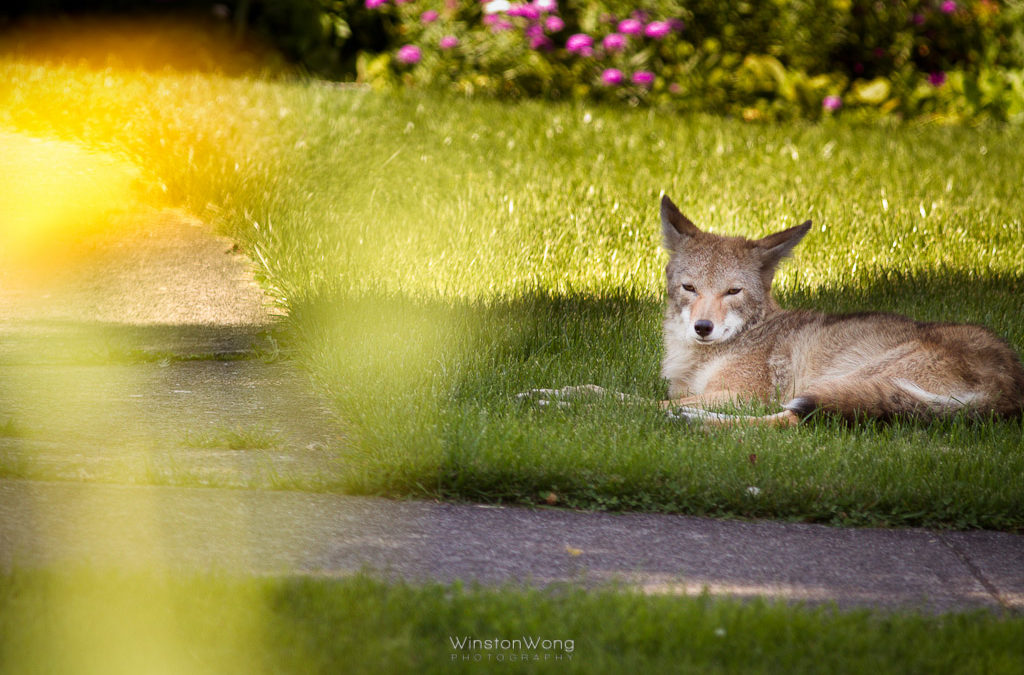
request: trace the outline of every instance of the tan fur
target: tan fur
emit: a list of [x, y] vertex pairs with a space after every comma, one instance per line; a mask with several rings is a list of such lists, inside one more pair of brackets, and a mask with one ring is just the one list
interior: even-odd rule
[[985, 328], [971, 325], [919, 322], [892, 314], [833, 315], [780, 309], [771, 296], [771, 283], [777, 265], [810, 229], [810, 222], [758, 240], [719, 236], [699, 231], [666, 196], [661, 203], [664, 243], [671, 256], [666, 269], [668, 301], [664, 322], [665, 353], [661, 373], [669, 382], [670, 400], [662, 406], [688, 410], [683, 416], [701, 418], [703, 407], [738, 398], [783, 405], [784, 413], [759, 418], [707, 415], [703, 423], [730, 424], [738, 421], [771, 424], [790, 424], [820, 409], [851, 419], [862, 417], [887, 418], [896, 415], [928, 417], [964, 410], [975, 414], [1020, 415], [1024, 407], [1024, 368], [1012, 347]]

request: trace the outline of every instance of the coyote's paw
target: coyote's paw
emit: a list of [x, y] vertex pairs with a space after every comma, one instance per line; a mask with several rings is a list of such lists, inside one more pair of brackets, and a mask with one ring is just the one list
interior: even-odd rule
[[665, 409], [665, 414], [670, 420], [679, 421], [690, 424], [702, 425], [727, 422], [737, 418], [735, 416], [701, 409], [683, 406], [679, 406]]
[[557, 389], [533, 389], [517, 394], [516, 398], [521, 401], [534, 402], [537, 406], [563, 408], [572, 406], [572, 402], [585, 398], [592, 398], [606, 394], [605, 389], [596, 385], [589, 384], [577, 386], [569, 386]]
[[681, 422], [687, 424], [700, 424], [701, 422], [700, 416], [693, 411], [684, 408], [666, 408], [664, 411], [666, 418], [675, 422]]

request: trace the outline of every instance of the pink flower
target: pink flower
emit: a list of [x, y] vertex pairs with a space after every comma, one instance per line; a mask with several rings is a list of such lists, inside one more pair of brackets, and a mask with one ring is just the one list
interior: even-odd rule
[[438, 12], [434, 10], [429, 10], [422, 13], [420, 18], [421, 18], [422, 23], [427, 24], [433, 23], [435, 21], [439, 18]]
[[632, 82], [637, 85], [647, 87], [653, 84], [655, 77], [654, 73], [647, 71], [638, 71], [632, 74]]
[[529, 20], [535, 20], [540, 16], [540, 11], [533, 5], [522, 4], [520, 5], [512, 5], [507, 11], [508, 16], [519, 17], [525, 18]]
[[387, 3], [387, 0], [365, 0], [365, 7], [368, 9], [376, 9], [383, 5]]
[[548, 32], [555, 33], [564, 29], [565, 25], [563, 20], [557, 16], [550, 16], [545, 19], [545, 28]]
[[534, 23], [527, 26], [524, 31], [524, 35], [528, 38], [531, 49], [538, 50], [548, 50], [552, 45], [550, 39], [545, 36], [543, 27], [539, 23]]
[[608, 68], [602, 72], [601, 77], [602, 83], [607, 86], [613, 86], [621, 84], [624, 78], [623, 72], [615, 68]]
[[498, 32], [514, 28], [514, 26], [511, 22], [496, 14], [490, 14], [483, 17], [483, 23], [491, 28], [492, 32]]
[[837, 111], [842, 105], [841, 97], [834, 95], [827, 95], [822, 102], [822, 107], [826, 110], [832, 112]]
[[421, 60], [422, 56], [421, 50], [417, 46], [411, 45], [405, 45], [398, 49], [396, 57], [402, 63], [410, 65], [417, 63]]
[[945, 0], [940, 6], [941, 11], [946, 14], [954, 13], [957, 9], [957, 3], [952, 0]]
[[570, 53], [576, 53], [585, 56], [591, 56], [593, 52], [592, 48], [593, 42], [593, 38], [586, 34], [574, 34], [567, 39], [566, 48]]
[[639, 35], [643, 33], [643, 26], [641, 22], [635, 19], [626, 19], [619, 22], [617, 28], [618, 32], [627, 35]]
[[553, 42], [546, 36], [541, 35], [530, 38], [530, 48], [536, 50], [541, 50], [545, 51], [550, 50], [553, 46]]
[[451, 49], [458, 46], [459, 42], [458, 38], [452, 35], [448, 35], [441, 38], [439, 42], [440, 49]]
[[939, 87], [943, 86], [946, 81], [947, 77], [944, 72], [939, 71], [930, 73], [928, 77], [928, 81], [931, 85], [935, 87]]
[[535, 0], [533, 4], [540, 12], [552, 13], [558, 11], [558, 4], [557, 0]]
[[661, 39], [668, 35], [671, 31], [671, 27], [669, 23], [664, 21], [654, 21], [647, 25], [644, 30], [644, 34], [648, 37], [654, 39]]
[[604, 37], [602, 45], [606, 51], [611, 52], [619, 51], [625, 48], [626, 44], [626, 38], [624, 35], [617, 33], [612, 33]]

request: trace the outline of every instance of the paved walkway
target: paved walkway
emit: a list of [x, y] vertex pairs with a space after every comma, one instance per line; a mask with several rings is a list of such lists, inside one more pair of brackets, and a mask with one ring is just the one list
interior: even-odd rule
[[[132, 482], [160, 483], [168, 475], [190, 475], [193, 483], [287, 488], [287, 475], [326, 476], [343, 437], [329, 411], [288, 361], [257, 358], [274, 352], [273, 315], [253, 281], [250, 263], [198, 222], [177, 213], [157, 213], [88, 242], [89, 255], [30, 285], [0, 271], [0, 462], [5, 475], [37, 480], [0, 480], [0, 565], [137, 565], [265, 573], [345, 575], [364, 568], [405, 579], [539, 584], [623, 582], [653, 593], [718, 593], [814, 602], [835, 600], [841, 606], [910, 607], [938, 611], [986, 608], [1024, 613], [1024, 537], [1006, 534], [848, 529], [770, 522], [734, 522], [662, 515], [612, 514], [389, 501], [277, 490], [132, 486]], [[262, 437], [270, 443], [257, 454], [250, 450]], [[223, 442], [232, 431], [243, 441]]]
[[614, 514], [398, 501], [296, 492], [0, 481], [0, 560], [4, 564], [90, 564], [274, 574], [347, 575], [364, 569], [407, 580], [476, 581], [484, 584], [625, 583], [652, 593], [712, 593], [813, 602], [837, 602], [840, 607], [910, 608], [933, 612], [984, 609], [1024, 612], [1024, 537], [993, 532], [935, 532], [923, 530], [840, 529], [816, 525], [733, 521], [651, 514]]
[[274, 334], [275, 313], [254, 279], [252, 263], [225, 238], [215, 235], [207, 225], [177, 211], [159, 211], [122, 217], [112, 227], [87, 234], [73, 247], [76, 253], [45, 275], [24, 274], [0, 267], [0, 432], [0, 466], [5, 474], [48, 479], [162, 483], [183, 475], [198, 484], [283, 487], [292, 479], [306, 481], [327, 474], [342, 434], [329, 408], [314, 394], [307, 376], [281, 355]]

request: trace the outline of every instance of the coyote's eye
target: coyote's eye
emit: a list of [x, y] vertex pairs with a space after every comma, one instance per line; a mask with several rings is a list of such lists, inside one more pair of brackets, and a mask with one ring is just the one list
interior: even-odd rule
[[726, 294], [729, 295], [735, 295], [740, 293], [742, 289], [740, 288], [731, 288], [727, 290]]
[[683, 284], [682, 287], [685, 291], [692, 293], [695, 293], [696, 291], [695, 287], [691, 284]]

